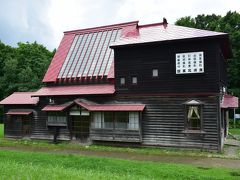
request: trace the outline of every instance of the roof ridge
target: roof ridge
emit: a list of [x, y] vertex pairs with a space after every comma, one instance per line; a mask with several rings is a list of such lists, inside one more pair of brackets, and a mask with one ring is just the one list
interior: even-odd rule
[[82, 33], [90, 32], [105, 30], [112, 28], [116, 28], [132, 25], [138, 25], [138, 22], [140, 21], [132, 21], [128, 22], [115, 24], [106, 25], [102, 26], [98, 26], [90, 28], [79, 29], [67, 31], [64, 32], [64, 34]]
[[[152, 27], [157, 26], [164, 25], [164, 22], [160, 22], [158, 23], [154, 23], [148, 24], [138, 25], [139, 29], [140, 28]], [[166, 23], [166, 25], [167, 25], [167, 24]]]

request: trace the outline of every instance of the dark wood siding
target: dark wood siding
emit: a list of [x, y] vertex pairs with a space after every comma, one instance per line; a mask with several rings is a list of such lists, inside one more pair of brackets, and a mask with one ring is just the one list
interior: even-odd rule
[[[55, 129], [47, 126], [47, 113], [40, 110], [48, 104], [48, 99], [46, 98], [40, 98], [38, 105], [35, 110], [36, 110], [36, 114], [34, 116], [33, 121], [33, 125], [32, 134], [31, 138], [36, 139], [53, 139], [54, 133], [55, 133]], [[60, 127], [59, 135], [58, 139], [63, 140], [70, 140], [70, 133], [68, 127], [62, 127], [61, 129]]]
[[[13, 116], [8, 115], [4, 115], [4, 137], [11, 138], [21, 138], [24, 136], [23, 133], [23, 124], [22, 120], [16, 118], [12, 118]], [[31, 129], [33, 129], [33, 127], [32, 120], [36, 112], [35, 109], [35, 107], [31, 105], [7, 105], [5, 106], [4, 107], [4, 114], [5, 114], [11, 109], [19, 109], [28, 110], [32, 110], [33, 112], [30, 116], [29, 114]], [[32, 132], [32, 130], [29, 135], [30, 138]], [[14, 115], [15, 117], [17, 116], [15, 115]]]
[[[136, 102], [146, 104], [146, 107], [142, 115], [142, 145], [148, 145], [165, 146], [174, 147], [191, 148], [212, 150], [216, 151], [219, 150], [219, 100], [218, 96], [211, 96], [207, 97], [201, 96], [190, 97], [177, 96], [173, 97], [159, 96], [125, 96], [121, 95], [116, 98], [120, 101], [129, 102]], [[185, 109], [183, 103], [192, 99], [199, 100], [204, 103], [202, 111], [203, 113], [203, 134], [190, 134], [185, 132], [185, 128], [184, 124], [185, 120]]]
[[[147, 44], [145, 45], [121, 48], [115, 48], [115, 75], [116, 89], [118, 93], [174, 93], [215, 92], [219, 92], [219, 65], [218, 44], [214, 40], [196, 41], [161, 43], [151, 45]], [[197, 51], [204, 51], [204, 64], [205, 72], [197, 74], [186, 74], [176, 75], [175, 70], [175, 53], [195, 52]], [[153, 78], [152, 76], [152, 69], [159, 69], [159, 78]], [[131, 76], [137, 76], [138, 80], [138, 85], [131, 85]], [[120, 77], [126, 77], [126, 85], [121, 87], [120, 82]]]
[[[95, 141], [114, 142], [114, 141], [121, 142], [137, 142], [144, 146], [157, 146], [191, 148], [217, 151], [220, 147], [220, 142], [219, 138], [220, 134], [219, 100], [219, 96], [180, 96], [132, 95], [117, 94], [111, 97], [109, 96], [97, 96], [85, 97], [86, 99], [100, 103], [116, 103], [117, 100], [120, 103], [141, 103], [147, 105], [142, 113], [140, 123], [140, 131], [97, 129], [90, 128], [90, 139]], [[204, 104], [202, 108], [203, 117], [202, 120], [204, 133], [200, 134], [194, 134], [186, 133], [185, 128], [185, 109], [184, 102], [194, 99], [202, 101]], [[47, 113], [40, 110], [48, 103], [47, 98], [41, 98], [38, 106], [31, 107], [34, 111], [33, 116], [32, 131], [31, 138], [40, 139], [53, 139], [53, 129], [47, 127], [46, 123], [47, 119]], [[68, 128], [60, 130], [59, 139], [70, 140], [71, 136]], [[80, 97], [55, 97], [58, 101], [58, 103], [63, 103]], [[8, 109], [19, 108], [19, 106], [11, 107], [7, 105], [6, 111]]]
[[126, 142], [141, 142], [141, 138], [140, 131], [136, 130], [119, 130], [111, 129], [113, 130], [105, 129], [91, 129], [90, 132], [90, 136], [92, 140], [97, 141], [109, 141]]

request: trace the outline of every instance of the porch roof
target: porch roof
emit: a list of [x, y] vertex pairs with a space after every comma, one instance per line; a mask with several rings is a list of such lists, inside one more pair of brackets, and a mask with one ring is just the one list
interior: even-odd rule
[[43, 108], [42, 111], [63, 111], [64, 110], [73, 104], [73, 101], [70, 102], [69, 102], [59, 105], [48, 105]]
[[62, 111], [74, 104], [76, 104], [88, 110], [89, 111], [143, 111], [145, 107], [145, 105], [143, 104], [99, 104], [83, 99], [77, 99], [73, 101], [72, 101], [59, 105], [48, 105], [43, 108], [42, 111]]
[[15, 110], [10, 110], [5, 114], [8, 115], [28, 115], [32, 113], [32, 110], [27, 110], [19, 109], [17, 110], [13, 109]]
[[81, 99], [77, 99], [76, 101], [75, 99], [75, 103], [85, 108], [90, 111], [143, 111], [145, 107], [145, 105], [143, 104], [88, 104], [87, 102], [83, 102]]
[[225, 94], [223, 97], [221, 105], [221, 108], [238, 108], [239, 106], [238, 97], [233, 96], [231, 95]]

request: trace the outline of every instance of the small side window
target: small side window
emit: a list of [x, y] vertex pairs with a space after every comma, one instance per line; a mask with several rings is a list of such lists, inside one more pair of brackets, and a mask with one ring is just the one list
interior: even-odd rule
[[199, 105], [188, 105], [187, 108], [187, 128], [190, 130], [201, 130], [201, 106]]
[[134, 76], [132, 78], [132, 84], [137, 84], [137, 78], [138, 77]]
[[126, 78], [122, 77], [120, 79], [120, 85], [125, 85], [126, 81], [125, 83], [125, 79]]
[[153, 69], [152, 72], [152, 77], [158, 77], [158, 69]]

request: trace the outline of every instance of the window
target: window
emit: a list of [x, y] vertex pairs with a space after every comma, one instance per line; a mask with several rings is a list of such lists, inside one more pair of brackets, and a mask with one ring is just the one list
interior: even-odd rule
[[190, 130], [201, 130], [201, 106], [199, 105], [188, 105], [187, 108], [187, 128]]
[[139, 112], [129, 112], [129, 118], [128, 129], [132, 129], [137, 130], [139, 129]]
[[89, 116], [90, 114], [91, 113], [87, 110], [79, 106], [73, 106], [70, 110], [69, 115], [74, 116]]
[[153, 69], [152, 72], [152, 77], [158, 77], [158, 69]]
[[93, 112], [92, 121], [91, 127], [100, 129], [101, 128], [112, 129], [116, 129], [135, 130], [139, 130], [139, 112]]
[[66, 114], [58, 112], [49, 112], [48, 114], [47, 125], [50, 126], [67, 126], [67, 119]]
[[125, 79], [126, 78], [122, 77], [120, 79], [120, 85], [125, 85]]
[[102, 113], [100, 112], [94, 112], [93, 115], [92, 127], [95, 128], [101, 128], [102, 126]]
[[132, 84], [137, 84], [137, 77], [135, 76], [133, 77], [132, 78]]
[[113, 112], [104, 112], [103, 125], [104, 128], [113, 128], [113, 124], [114, 116]]
[[127, 129], [128, 127], [128, 112], [116, 112], [115, 115], [115, 128], [118, 129]]
[[176, 74], [181, 74], [198, 73], [204, 73], [204, 53], [202, 52], [191, 52], [189, 53], [177, 53], [176, 56]]

